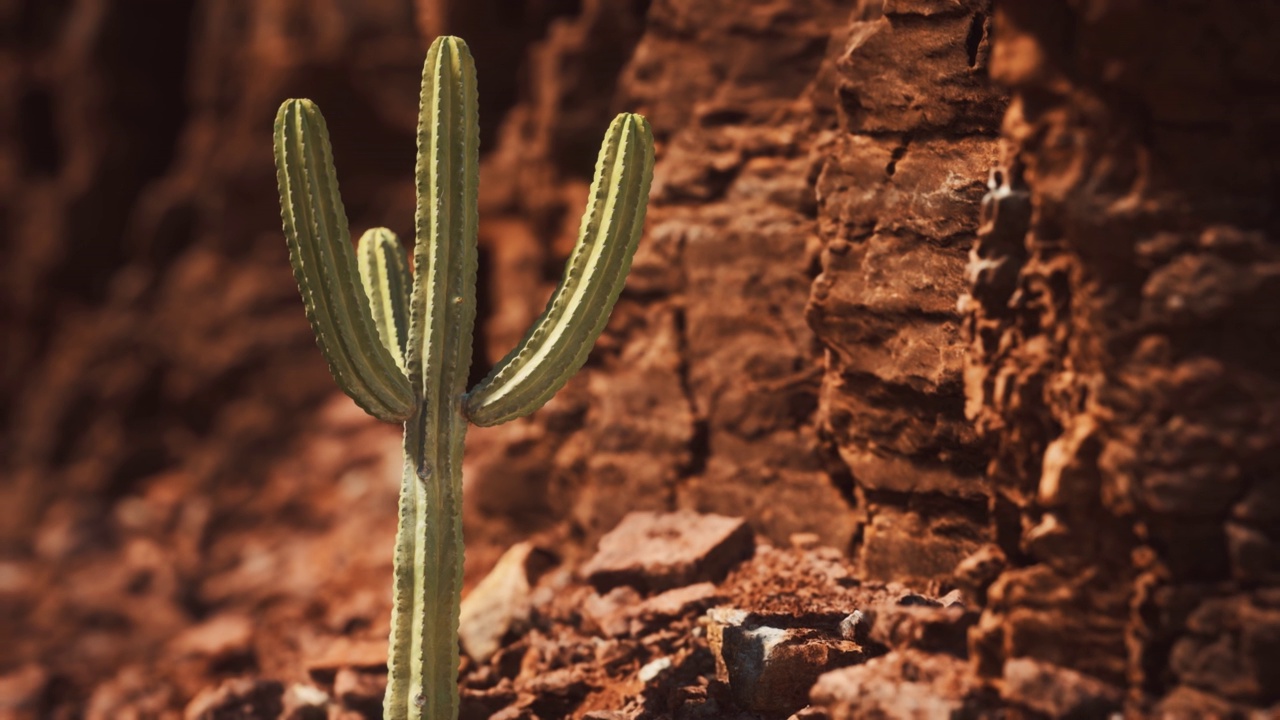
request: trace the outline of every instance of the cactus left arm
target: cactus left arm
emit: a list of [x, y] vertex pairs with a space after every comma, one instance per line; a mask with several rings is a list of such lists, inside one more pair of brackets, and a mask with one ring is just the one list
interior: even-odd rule
[[417, 398], [405, 373], [382, 342], [372, 316], [368, 298], [360, 285], [345, 212], [338, 189], [326, 124], [318, 108], [309, 100], [296, 99], [283, 102], [276, 119], [274, 143], [283, 223], [293, 270], [317, 341], [339, 386], [362, 408], [383, 421], [405, 422], [417, 408]]

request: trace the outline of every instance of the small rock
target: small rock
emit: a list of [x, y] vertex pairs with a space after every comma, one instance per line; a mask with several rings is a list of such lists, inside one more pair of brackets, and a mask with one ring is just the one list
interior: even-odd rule
[[822, 673], [842, 666], [863, 662], [866, 657], [863, 648], [856, 643], [814, 628], [782, 628], [761, 624], [760, 619], [741, 610], [717, 608], [708, 612], [710, 646], [716, 659], [718, 679], [728, 683], [733, 700], [744, 709], [764, 714], [786, 716], [798, 711], [807, 704], [810, 688]]
[[856, 610], [840, 621], [839, 628], [840, 636], [847, 640], [865, 642], [869, 636], [869, 632], [874, 623], [874, 615]]
[[465, 687], [461, 689], [459, 720], [487, 720], [505, 708], [516, 702], [518, 696], [509, 679], [504, 678], [494, 687], [482, 690]]
[[174, 689], [167, 684], [155, 682], [154, 670], [140, 665], [128, 665], [119, 669], [115, 676], [95, 687], [84, 708], [85, 720], [105, 720], [117, 718], [140, 718], [161, 717], [172, 712]]
[[1007, 660], [1004, 665], [1002, 696], [1009, 701], [1056, 718], [1081, 718], [1104, 717], [1120, 709], [1123, 699], [1123, 690], [1098, 679], [1058, 665], [1026, 657]]
[[[1175, 688], [1154, 706], [1151, 717], [1162, 718], [1239, 718], [1249, 717], [1247, 709], [1233, 704], [1222, 698], [1184, 685]], [[1270, 715], [1263, 713], [1253, 717], [1280, 717], [1273, 711]]]
[[582, 613], [588, 627], [596, 630], [605, 637], [636, 636], [667, 623], [674, 618], [703, 611], [721, 597], [714, 584], [704, 582], [670, 590], [644, 600], [635, 590], [626, 586], [617, 587], [603, 595], [593, 594], [582, 603]]
[[344, 668], [349, 668], [368, 671], [385, 670], [388, 650], [388, 639], [356, 639], [340, 637], [331, 642], [317, 657], [306, 665], [307, 671], [311, 678], [318, 683], [327, 684], [332, 683], [337, 672]]
[[327, 707], [331, 699], [328, 694], [315, 686], [299, 683], [294, 683], [287, 688], [284, 694], [281, 720], [326, 720], [328, 715]]
[[509, 633], [517, 632], [528, 622], [531, 610], [531, 589], [537, 581], [555, 562], [554, 556], [527, 541], [515, 545], [506, 551], [492, 570], [464, 599], [461, 606], [459, 634], [463, 649], [475, 662], [485, 662], [500, 648], [502, 639]]
[[572, 666], [526, 674], [525, 679], [516, 681], [516, 688], [521, 698], [517, 706], [526, 707], [536, 718], [566, 718], [572, 716], [575, 710], [586, 696], [596, 688], [588, 677], [585, 666], [581, 665]]
[[0, 561], [0, 596], [7, 595], [16, 596], [29, 591], [33, 584], [33, 574], [30, 566], [26, 563]]
[[334, 695], [345, 707], [369, 714], [375, 714], [381, 707], [387, 684], [387, 677], [385, 673], [367, 672], [344, 667], [336, 673], [334, 684]]
[[636, 616], [664, 619], [678, 617], [690, 612], [705, 610], [707, 606], [719, 599], [719, 592], [715, 584], [708, 582], [703, 582], [666, 591], [641, 602], [635, 609]]
[[716, 582], [722, 579], [735, 564], [751, 556], [755, 545], [752, 532], [743, 519], [682, 511], [673, 513], [635, 512], [628, 514], [616, 528], [601, 539], [597, 553], [582, 569], [588, 580], [601, 593], [622, 585], [629, 585], [643, 592], [661, 591], [704, 581]]
[[938, 601], [915, 594], [907, 594], [898, 599], [897, 604], [906, 607], [938, 607], [942, 605]]
[[905, 605], [899, 604], [883, 606], [875, 615], [869, 638], [873, 642], [894, 649], [914, 648], [930, 652], [945, 652], [960, 657], [966, 656], [968, 651], [968, 629], [977, 622], [978, 613], [966, 611], [963, 606], [942, 607], [935, 605]]
[[512, 705], [492, 715], [488, 720], [539, 720], [528, 708]]
[[583, 618], [588, 629], [593, 629], [606, 637], [622, 637], [630, 631], [631, 620], [641, 603], [640, 595], [630, 587], [622, 586], [613, 589], [603, 595], [593, 594], [586, 598], [582, 606]]
[[205, 688], [187, 706], [184, 712], [184, 720], [242, 720], [246, 718], [276, 718], [282, 713], [284, 688], [281, 682], [243, 678], [225, 681], [217, 687]]
[[672, 666], [672, 661], [670, 657], [663, 657], [650, 662], [643, 666], [637, 673], [637, 679], [642, 683], [646, 684], [657, 678], [661, 674]]
[[634, 661], [639, 660], [642, 652], [641, 648], [633, 643], [614, 640], [608, 640], [594, 644], [594, 661], [603, 669], [612, 674], [620, 674], [623, 667], [629, 665]]
[[547, 671], [534, 675], [521, 685], [520, 689], [533, 694], [572, 698], [580, 698], [586, 694], [590, 687], [581, 667], [575, 666]]
[[972, 676], [965, 661], [946, 655], [934, 655], [909, 650], [902, 652], [894, 652], [859, 665], [835, 670], [822, 675], [812, 687], [810, 698], [814, 710], [823, 712], [820, 716], [832, 720], [852, 720], [869, 717], [938, 719], [970, 716], [965, 713], [967, 700], [972, 691]]

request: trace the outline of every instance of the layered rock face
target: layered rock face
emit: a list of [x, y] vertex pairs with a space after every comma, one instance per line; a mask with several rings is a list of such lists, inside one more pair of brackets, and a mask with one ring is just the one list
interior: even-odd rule
[[[683, 508], [747, 516], [759, 531], [781, 543], [793, 532], [817, 532], [825, 542], [857, 554], [869, 578], [941, 582], [958, 562], [990, 537], [981, 449], [964, 413], [962, 316], [956, 309], [988, 171], [995, 160], [1003, 97], [987, 80], [990, 14], [987, 4], [810, 2], [751, 3], [657, 2], [650, 7], [644, 33], [618, 82], [614, 104], [648, 115], [661, 145], [646, 237], [596, 372], [579, 383], [578, 410], [570, 411], [572, 392], [552, 403], [577, 423], [543, 422], [505, 432], [523, 453], [523, 438], [567, 431], [552, 475], [588, 540], [611, 527], [628, 509]], [[516, 186], [493, 196], [495, 204], [537, 217], [563, 215], [571, 204], [546, 189], [551, 172], [536, 169], [552, 153], [513, 140], [553, 134], [535, 119], [557, 116], [545, 109], [565, 96], [547, 79], [530, 102], [518, 107], [491, 166]], [[536, 463], [518, 478], [496, 473], [484, 497], [511, 497], [515, 486], [538, 484]], [[581, 40], [560, 52], [559, 66], [589, 57], [591, 43]]]
[[1277, 147], [1280, 107], [1273, 83], [1280, 56], [1266, 36], [1280, 24], [1277, 8], [1147, 2], [1047, 3], [1013, 1], [998, 4], [992, 65], [994, 78], [1015, 92], [1004, 126], [1005, 151], [993, 179], [971, 268], [969, 398], [978, 429], [995, 444], [991, 471], [1000, 540], [1016, 565], [994, 583], [975, 648], [983, 674], [1008, 676], [1011, 658], [1027, 656], [1128, 687], [1132, 707], [1192, 714], [1225, 715], [1228, 701], [1264, 707], [1280, 701], [1279, 547], [1277, 533], [1280, 366], [1277, 362]]
[[866, 520], [859, 557], [869, 578], [922, 583], [948, 576], [957, 563], [989, 538], [983, 452], [963, 410], [963, 342], [956, 300], [962, 292], [965, 260], [977, 226], [974, 210], [984, 191], [982, 179], [995, 156], [1003, 99], [988, 81], [990, 3], [889, 2], [864, 4], [843, 36], [834, 83], [837, 123], [817, 149], [825, 160], [817, 180], [818, 226], [825, 245], [821, 272], [810, 290], [808, 317], [824, 347], [824, 371], [818, 419], [850, 472]]

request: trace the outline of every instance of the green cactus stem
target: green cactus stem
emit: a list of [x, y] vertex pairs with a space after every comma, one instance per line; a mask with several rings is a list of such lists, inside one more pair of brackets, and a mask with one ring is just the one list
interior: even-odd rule
[[620, 294], [642, 230], [654, 159], [652, 135], [643, 117], [624, 113], [614, 120], [603, 143], [579, 237], [556, 293], [521, 343], [471, 393], [466, 393], [476, 309], [478, 150], [475, 68], [465, 42], [444, 36], [433, 42], [424, 65], [418, 131], [416, 240], [411, 294], [404, 251], [394, 234], [382, 227], [366, 232], [353, 253], [324, 120], [309, 100], [287, 100], [276, 119], [275, 148], [283, 221], [293, 269], [317, 340], [340, 387], [364, 409], [379, 419], [404, 423], [404, 467], [395, 553], [392, 619], [384, 716], [390, 720], [451, 720], [457, 717], [458, 622], [463, 561], [461, 491], [462, 454], [468, 421], [489, 426], [529, 414], [551, 398], [583, 364]]
[[367, 230], [358, 243], [359, 270], [363, 286], [370, 301], [374, 321], [384, 345], [407, 377], [406, 359], [409, 328], [409, 295], [412, 281], [409, 274], [404, 250], [395, 234], [383, 227]]

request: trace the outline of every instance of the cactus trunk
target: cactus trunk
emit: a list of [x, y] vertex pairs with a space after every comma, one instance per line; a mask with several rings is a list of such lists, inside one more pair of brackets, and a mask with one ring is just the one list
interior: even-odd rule
[[384, 701], [384, 717], [388, 720], [449, 720], [457, 716], [457, 671], [459, 659], [457, 637], [463, 562], [461, 462], [466, 426], [456, 409], [451, 419], [436, 423], [426, 405], [406, 424], [404, 440], [405, 463], [399, 502], [399, 518], [394, 561], [394, 595], [387, 689]]
[[406, 424], [404, 476], [400, 496], [400, 524], [397, 536], [388, 688], [383, 713], [388, 720], [449, 720], [457, 715], [458, 622], [463, 564], [461, 463], [467, 422], [461, 408], [471, 361], [477, 263], [478, 128], [474, 63], [465, 44], [454, 38], [433, 44], [424, 67], [418, 136], [417, 184], [418, 190], [416, 268], [410, 311], [408, 358], [409, 378], [423, 399], [415, 416]]

